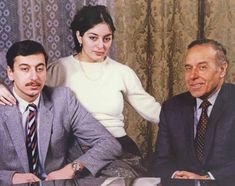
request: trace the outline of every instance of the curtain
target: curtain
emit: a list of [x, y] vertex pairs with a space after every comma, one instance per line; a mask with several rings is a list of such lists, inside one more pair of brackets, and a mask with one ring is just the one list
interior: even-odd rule
[[[136, 0], [134, 1], [126, 0], [20, 0], [0, 0], [0, 56], [16, 41], [26, 39], [32, 39], [41, 42], [47, 50], [51, 61], [70, 54], [73, 52], [73, 40], [69, 27], [76, 10], [84, 5], [93, 4], [102, 4], [108, 7], [116, 25], [116, 31], [114, 41], [110, 53], [111, 57], [120, 62], [129, 65], [138, 75], [145, 89], [161, 103], [171, 97], [186, 90], [184, 84], [184, 67], [183, 63], [185, 50], [190, 42], [195, 39], [204, 37], [213, 38], [223, 43], [228, 51], [228, 57], [230, 62], [229, 69], [226, 81], [231, 82], [235, 82], [235, 58], [233, 55], [235, 51], [235, 2], [232, 0], [194, 0], [190, 1], [186, 0]], [[124, 113], [125, 117], [125, 126], [128, 133], [138, 144], [144, 157], [148, 157], [152, 154], [157, 133], [157, 126], [146, 121], [135, 112], [127, 102]], [[6, 74], [2, 69], [4, 57], [0, 57], [2, 66], [0, 64], [0, 79], [7, 84]]]

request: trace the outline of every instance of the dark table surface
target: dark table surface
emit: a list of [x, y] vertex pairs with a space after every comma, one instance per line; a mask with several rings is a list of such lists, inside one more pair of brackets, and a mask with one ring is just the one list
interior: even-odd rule
[[101, 177], [99, 178], [90, 177], [81, 179], [65, 180], [43, 181], [40, 182], [23, 184], [17, 184], [17, 186], [201, 186], [199, 185], [204, 186], [204, 185], [209, 186], [231, 186], [235, 185], [235, 180], [217, 181], [214, 180], [204, 181], [201, 185], [199, 180], [189, 180], [167, 179], [163, 179], [151, 177], [135, 178], [114, 177], [110, 178]]

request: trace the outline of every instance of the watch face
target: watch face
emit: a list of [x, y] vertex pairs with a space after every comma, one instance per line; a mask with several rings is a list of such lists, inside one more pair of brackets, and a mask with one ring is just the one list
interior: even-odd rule
[[72, 164], [72, 167], [74, 171], [79, 171], [80, 170], [80, 166], [78, 162], [74, 161]]

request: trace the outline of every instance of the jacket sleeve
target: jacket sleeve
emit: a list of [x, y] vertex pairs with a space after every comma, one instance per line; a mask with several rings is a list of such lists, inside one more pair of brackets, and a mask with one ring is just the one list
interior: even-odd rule
[[104, 126], [97, 121], [77, 100], [70, 90], [68, 93], [68, 103], [69, 101], [68, 113], [71, 122], [72, 132], [76, 139], [83, 144], [89, 146], [90, 148], [88, 151], [78, 158], [79, 161], [83, 163], [88, 170], [94, 175], [102, 168], [113, 160], [117, 158], [121, 153], [121, 147], [118, 141], [106, 130]]
[[153, 176], [165, 178], [170, 178], [177, 169], [176, 168], [176, 160], [170, 140], [169, 130], [167, 124], [166, 109], [163, 103], [163, 106], [160, 115], [160, 120], [158, 133], [157, 137], [155, 158], [154, 160], [153, 167], [151, 172], [153, 175]]
[[12, 183], [12, 178], [15, 172], [15, 171], [0, 170], [0, 185], [11, 185]]

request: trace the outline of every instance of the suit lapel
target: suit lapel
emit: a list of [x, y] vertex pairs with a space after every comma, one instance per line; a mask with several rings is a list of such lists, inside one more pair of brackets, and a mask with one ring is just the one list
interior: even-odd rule
[[52, 104], [44, 93], [43, 92], [40, 101], [40, 108], [39, 106], [40, 117], [39, 121], [40, 123], [39, 127], [40, 143], [40, 149], [42, 164], [44, 167], [45, 163], [46, 157], [48, 150], [50, 139], [52, 133], [52, 129], [53, 115]]
[[225, 89], [226, 89], [223, 85], [221, 89], [221, 90], [218, 95], [212, 110], [211, 113], [210, 118], [209, 116], [208, 126], [205, 138], [205, 158], [204, 163], [205, 163], [207, 158], [208, 158], [210, 152], [213, 145], [214, 139], [215, 130], [217, 125], [218, 125], [218, 121], [221, 116], [223, 113], [225, 109], [226, 105], [226, 97], [229, 97], [226, 95], [227, 93]]
[[[185, 134], [187, 135], [186, 138], [187, 141], [186, 141], [188, 148], [186, 149], [190, 149], [189, 152], [190, 153], [192, 154], [188, 156], [193, 158], [190, 160], [195, 162], [196, 158], [194, 147], [194, 108], [196, 103], [195, 98], [193, 98], [190, 94], [187, 106], [183, 109], [185, 109], [183, 113], [184, 113], [185, 123], [186, 124], [185, 127], [186, 128], [185, 131], [186, 131]], [[190, 132], [187, 132], [188, 131]]]
[[17, 154], [24, 170], [26, 171], [24, 172], [29, 172], [29, 168], [28, 159], [25, 142], [25, 137], [24, 130], [22, 124], [22, 116], [17, 106], [8, 107], [6, 106], [5, 114], [4, 118], [6, 125], [7, 129], [8, 127], [9, 133], [11, 138]]

